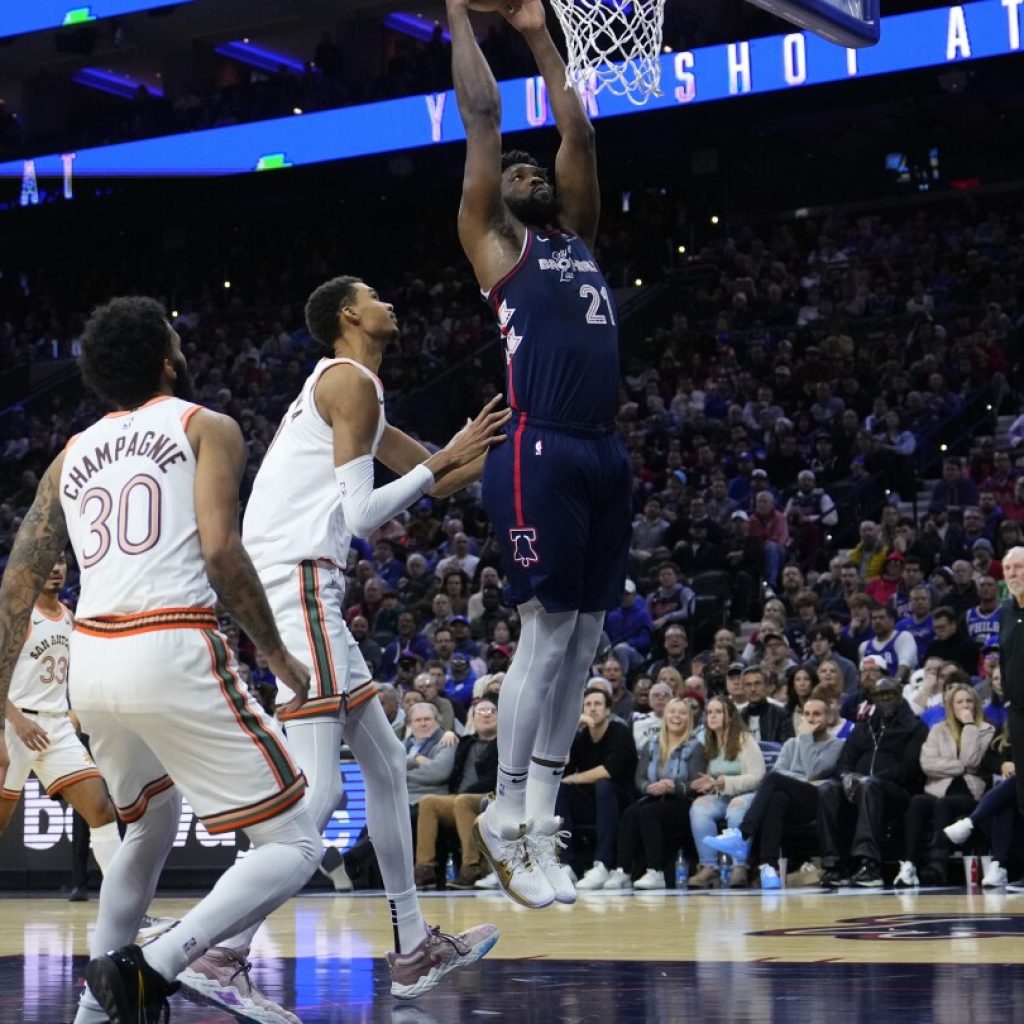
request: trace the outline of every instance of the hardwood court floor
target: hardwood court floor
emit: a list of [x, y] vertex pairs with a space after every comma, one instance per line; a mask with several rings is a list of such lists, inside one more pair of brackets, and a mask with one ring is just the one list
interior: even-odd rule
[[[662, 893], [582, 894], [577, 906], [530, 912], [495, 894], [430, 895], [423, 901], [428, 920], [452, 931], [486, 919], [501, 927], [502, 939], [484, 962], [451, 975], [440, 987], [410, 1004], [391, 999], [384, 954], [391, 946], [390, 923], [382, 896], [313, 895], [294, 900], [271, 918], [253, 948], [254, 976], [265, 991], [296, 1011], [305, 1024], [450, 1024], [472, 1020], [536, 1024], [661, 1024], [665, 1022], [827, 1024], [1013, 1024], [1024, 1019], [1024, 896], [945, 889], [921, 893], [791, 890], [780, 893]], [[0, 1024], [60, 1024], [71, 1021], [96, 905], [35, 896], [0, 898]], [[176, 997], [172, 1002], [173, 1024], [210, 1024], [230, 1018]], [[153, 908], [155, 913], [179, 916], [193, 901], [159, 897]]]

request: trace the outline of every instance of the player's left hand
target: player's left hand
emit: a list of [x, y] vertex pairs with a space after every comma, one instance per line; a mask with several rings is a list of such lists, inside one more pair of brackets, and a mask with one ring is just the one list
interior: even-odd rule
[[11, 723], [20, 741], [30, 750], [37, 752], [44, 752], [49, 745], [48, 735], [36, 722], [24, 717], [21, 721]]
[[542, 0], [524, 0], [520, 3], [514, 0], [498, 9], [509, 23], [519, 31], [524, 32], [534, 31], [544, 28], [546, 24], [546, 15]]
[[278, 708], [279, 712], [293, 712], [302, 707], [308, 696], [310, 681], [310, 671], [289, 652], [283, 649], [273, 655], [267, 657], [268, 666], [275, 677], [295, 694], [291, 701]]

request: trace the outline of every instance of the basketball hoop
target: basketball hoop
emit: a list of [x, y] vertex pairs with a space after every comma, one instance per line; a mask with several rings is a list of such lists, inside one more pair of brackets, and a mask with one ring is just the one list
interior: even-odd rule
[[568, 52], [566, 87], [582, 85], [596, 93], [606, 89], [616, 95], [624, 96], [634, 105], [644, 105], [651, 95], [660, 95], [660, 60], [662, 45], [665, 0], [549, 0], [565, 35]]

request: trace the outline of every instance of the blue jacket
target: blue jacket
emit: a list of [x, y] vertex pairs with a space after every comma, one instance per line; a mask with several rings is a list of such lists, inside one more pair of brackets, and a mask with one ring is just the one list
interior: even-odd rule
[[608, 613], [605, 619], [604, 628], [611, 644], [627, 643], [640, 654], [645, 654], [649, 651], [653, 638], [653, 623], [643, 598], [636, 594], [632, 604], [628, 609], [618, 605]]
[[[706, 771], [707, 765], [703, 744], [694, 736], [671, 752], [665, 768], [664, 777], [673, 779], [675, 783], [675, 796], [680, 797], [686, 795], [690, 783], [700, 774]], [[658, 761], [660, 756], [659, 737], [655, 736], [641, 749], [636, 774], [636, 784], [639, 791], [642, 795], [647, 784], [658, 780]]]

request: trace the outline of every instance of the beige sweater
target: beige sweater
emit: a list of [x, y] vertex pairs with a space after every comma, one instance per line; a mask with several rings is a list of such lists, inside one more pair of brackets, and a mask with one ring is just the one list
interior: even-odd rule
[[753, 791], [759, 786], [765, 775], [765, 763], [763, 754], [757, 742], [748, 733], [744, 737], [739, 753], [741, 769], [740, 774], [724, 776], [724, 796], [736, 796]]
[[944, 796], [954, 778], [963, 777], [969, 790], [976, 800], [980, 799], [986, 788], [986, 783], [979, 773], [980, 763], [994, 736], [994, 727], [985, 721], [980, 727], [970, 724], [962, 728], [959, 753], [947, 724], [943, 720], [932, 728], [921, 750], [920, 765], [926, 777], [925, 792], [937, 797]]

